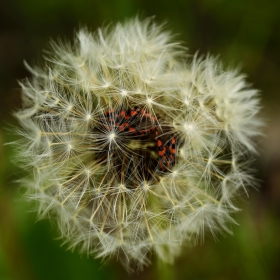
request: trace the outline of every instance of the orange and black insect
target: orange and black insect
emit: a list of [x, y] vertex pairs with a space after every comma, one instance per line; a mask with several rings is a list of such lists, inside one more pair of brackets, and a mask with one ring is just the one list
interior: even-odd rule
[[[148, 135], [152, 132], [155, 132], [156, 137], [155, 138], [157, 150], [158, 160], [158, 166], [159, 170], [164, 171], [170, 171], [175, 164], [176, 156], [176, 139], [174, 136], [170, 137], [170, 133], [160, 134], [161, 130], [157, 119], [150, 114], [145, 111], [140, 109], [138, 106], [133, 109], [129, 109], [125, 110], [121, 109], [117, 110], [107, 110], [101, 119], [101, 121], [106, 128], [110, 130], [114, 128], [119, 130], [119, 132], [125, 132], [132, 136], [141, 136]], [[142, 121], [139, 123], [139, 119]], [[147, 122], [150, 125], [146, 125]]]

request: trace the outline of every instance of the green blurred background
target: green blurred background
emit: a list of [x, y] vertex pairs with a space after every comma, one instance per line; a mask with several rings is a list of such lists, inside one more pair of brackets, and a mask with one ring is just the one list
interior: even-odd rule
[[[280, 94], [280, 1], [274, 0], [137, 0], [41, 0], [0, 0], [0, 9], [0, 177], [0, 280], [43, 280], [138, 279], [255, 279], [280, 279]], [[260, 90], [263, 108], [262, 114], [268, 124], [264, 131], [265, 136], [259, 143], [260, 154], [254, 164], [260, 184], [259, 190], [249, 190], [250, 197], [241, 198], [239, 205], [244, 211], [235, 216], [238, 225], [231, 226], [235, 235], [225, 236], [219, 235], [216, 241], [208, 232], [205, 242], [193, 248], [186, 248], [183, 255], [177, 259], [174, 265], [164, 265], [153, 259], [153, 264], [137, 274], [129, 276], [117, 261], [113, 260], [103, 262], [65, 250], [67, 246], [61, 246], [56, 227], [48, 221], [36, 221], [36, 215], [30, 211], [33, 207], [22, 199], [22, 191], [16, 183], [16, 179], [24, 175], [12, 161], [14, 154], [13, 146], [2, 145], [16, 139], [9, 131], [10, 125], [17, 124], [11, 115], [12, 111], [20, 107], [20, 92], [17, 81], [30, 76], [23, 64], [23, 59], [32, 65], [42, 58], [42, 49], [48, 49], [50, 38], [72, 39], [74, 30], [85, 25], [94, 30], [102, 25], [123, 20], [138, 14], [143, 18], [153, 15], [158, 23], [168, 20], [167, 28], [177, 34], [177, 38], [192, 54], [198, 51], [202, 54], [210, 53], [217, 56], [228, 65], [240, 66], [251, 84]]]

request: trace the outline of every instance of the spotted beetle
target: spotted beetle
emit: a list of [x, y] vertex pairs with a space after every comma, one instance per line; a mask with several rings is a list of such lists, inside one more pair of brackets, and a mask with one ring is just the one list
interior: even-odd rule
[[109, 110], [104, 113], [104, 115], [100, 118], [101, 122], [108, 130], [112, 130], [113, 127], [121, 132], [125, 132], [132, 136], [139, 136], [148, 135], [154, 130], [156, 136], [154, 139], [156, 142], [158, 161], [158, 167], [160, 170], [165, 172], [170, 170], [175, 164], [176, 152], [176, 140], [174, 134], [170, 139], [170, 133], [166, 133], [160, 134], [161, 130], [160, 126], [156, 118], [149, 113], [144, 110], [142, 110], [138, 107], [134, 107], [134, 109], [129, 109]]

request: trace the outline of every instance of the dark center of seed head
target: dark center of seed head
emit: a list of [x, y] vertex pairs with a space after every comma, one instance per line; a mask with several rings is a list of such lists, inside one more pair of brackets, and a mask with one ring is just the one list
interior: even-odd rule
[[[117, 170], [119, 175], [131, 178], [137, 177], [137, 179], [146, 181], [159, 174], [170, 172], [176, 161], [176, 139], [171, 126], [165, 125], [160, 126], [156, 117], [137, 107], [133, 109], [124, 109], [108, 110], [100, 115], [98, 125], [93, 131], [99, 133], [108, 134], [109, 138], [108, 145], [99, 152], [97, 156], [105, 162], [109, 156], [112, 164], [112, 170]], [[108, 153], [109, 145], [111, 151]]]

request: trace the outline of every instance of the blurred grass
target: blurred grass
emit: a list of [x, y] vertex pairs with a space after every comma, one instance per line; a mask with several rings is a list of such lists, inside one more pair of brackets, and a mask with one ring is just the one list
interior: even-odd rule
[[[47, 1], [23, 0], [1, 0], [0, 5], [0, 116], [1, 120], [0, 139], [0, 274], [1, 280], [88, 279], [163, 279], [229, 279], [253, 280], [280, 279], [280, 222], [280, 97], [279, 92], [280, 78], [280, 1], [250, 0], [204, 0], [196, 1], [178, 0], [174, 1], [160, 0], [120, 0], [116, 1], [102, 0], [51, 0]], [[257, 175], [262, 181], [259, 191], [251, 190], [249, 199], [244, 197], [239, 206], [244, 210], [235, 217], [240, 226], [232, 226], [234, 235], [225, 237], [218, 235], [219, 241], [215, 241], [208, 232], [205, 244], [192, 248], [184, 248], [184, 254], [176, 260], [174, 265], [165, 265], [153, 260], [153, 265], [136, 275], [129, 276], [115, 260], [104, 264], [100, 261], [67, 251], [65, 246], [61, 246], [61, 240], [57, 240], [57, 228], [48, 221], [37, 221], [34, 213], [30, 212], [32, 206], [22, 198], [22, 192], [15, 183], [16, 179], [24, 175], [11, 161], [15, 152], [12, 146], [3, 146], [3, 143], [14, 141], [14, 136], [5, 129], [11, 124], [15, 124], [10, 112], [20, 106], [20, 91], [18, 90], [17, 79], [22, 79], [30, 75], [23, 66], [24, 59], [31, 63], [41, 59], [43, 49], [48, 49], [49, 39], [58, 37], [71, 39], [74, 31], [80, 26], [87, 25], [93, 30], [103, 25], [137, 15], [144, 17], [156, 15], [156, 22], [168, 21], [167, 27], [177, 35], [177, 39], [189, 48], [190, 53], [208, 54], [219, 55], [226, 65], [241, 65], [242, 71], [248, 75], [248, 81], [261, 91], [263, 114], [267, 120], [266, 137], [260, 145], [261, 154], [255, 163], [255, 167], [258, 171]]]

